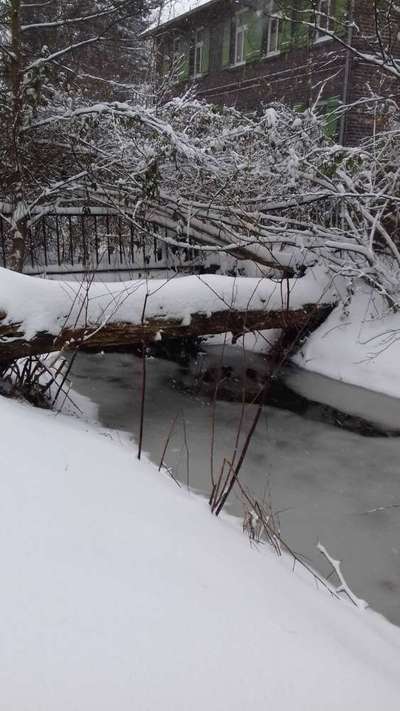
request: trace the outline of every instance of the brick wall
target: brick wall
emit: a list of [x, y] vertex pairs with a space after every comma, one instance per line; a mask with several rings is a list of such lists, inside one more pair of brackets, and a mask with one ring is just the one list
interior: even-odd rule
[[[351, 55], [344, 47], [331, 39], [302, 49], [292, 48], [283, 53], [239, 66], [233, 66], [212, 71], [195, 81], [191, 80], [175, 86], [174, 93], [180, 93], [191, 85], [195, 90], [196, 96], [212, 103], [233, 106], [245, 111], [255, 110], [263, 103], [281, 101], [292, 106], [310, 106], [322, 88], [321, 99], [336, 98], [350, 105], [369, 95], [371, 89], [384, 95], [397, 91], [395, 83], [379, 70]], [[177, 22], [160, 34], [158, 47], [171, 48], [173, 32], [188, 33], [203, 23], [214, 27], [214, 42], [218, 42], [223, 21], [231, 11], [228, 0], [223, 0], [217, 5]], [[352, 145], [359, 143], [364, 137], [371, 134], [375, 121], [379, 127], [383, 120], [376, 117], [366, 104], [362, 103], [345, 115], [339, 134], [345, 144]], [[373, 0], [356, 0], [356, 20], [364, 34], [374, 35], [375, 27], [372, 10]], [[355, 34], [352, 42], [361, 49], [367, 49], [366, 43]]]
[[[400, 97], [400, 82], [385, 72], [358, 57], [353, 56], [351, 60], [351, 67], [348, 98], [348, 104], [357, 104], [349, 114], [347, 120], [347, 135], [351, 144], [357, 144], [367, 135], [371, 135], [375, 128], [379, 130], [385, 127], [386, 115], [381, 104], [373, 101], [366, 103], [365, 99], [374, 94], [383, 97], [393, 96], [398, 101]], [[368, 53], [379, 52], [379, 45], [377, 39], [374, 9], [374, 0], [355, 0], [355, 19], [360, 31], [354, 31], [352, 38], [352, 44], [355, 48]], [[396, 56], [400, 56], [400, 43], [399, 38], [400, 24], [397, 28], [392, 20], [389, 32], [389, 23], [384, 19], [380, 24], [379, 29], [386, 48]]]
[[316, 48], [311, 51], [305, 50], [292, 50], [282, 54], [249, 64], [237, 67], [232, 67], [208, 75], [196, 83], [196, 92], [198, 96], [217, 103], [223, 103], [246, 110], [254, 110], [260, 103], [280, 100], [293, 106], [298, 104], [309, 105], [318, 93], [321, 83], [326, 82], [323, 92], [323, 97], [342, 96], [344, 63], [343, 59], [344, 51], [330, 43], [329, 54], [326, 46]]

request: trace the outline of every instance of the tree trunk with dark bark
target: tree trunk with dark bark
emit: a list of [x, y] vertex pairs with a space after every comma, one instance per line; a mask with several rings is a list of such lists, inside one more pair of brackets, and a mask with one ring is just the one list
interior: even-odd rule
[[24, 332], [23, 324], [17, 322], [4, 324], [6, 316], [5, 312], [0, 312], [0, 363], [28, 356], [61, 350], [69, 351], [80, 350], [90, 351], [111, 350], [117, 348], [150, 343], [162, 339], [198, 336], [228, 332], [238, 335], [251, 331], [269, 329], [280, 329], [301, 332], [305, 329], [314, 329], [325, 319], [332, 309], [332, 305], [310, 305], [294, 310], [268, 311], [248, 310], [243, 312], [229, 309], [218, 311], [208, 315], [200, 313], [192, 314], [190, 325], [185, 324], [182, 319], [149, 317], [142, 323], [115, 322], [106, 324], [92, 324], [88, 327], [73, 328], [68, 326], [60, 329], [59, 333], [39, 332], [28, 338]]

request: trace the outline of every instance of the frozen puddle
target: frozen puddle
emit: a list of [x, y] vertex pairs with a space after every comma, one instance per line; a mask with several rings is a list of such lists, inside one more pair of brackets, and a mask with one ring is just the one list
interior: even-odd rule
[[[266, 407], [250, 447], [242, 472], [241, 481], [259, 498], [270, 496], [274, 511], [280, 511], [281, 532], [291, 547], [305, 556], [326, 575], [328, 569], [316, 550], [317, 541], [321, 541], [333, 556], [342, 560], [344, 574], [354, 591], [394, 622], [400, 623], [400, 438], [366, 437], [321, 423], [284, 410]], [[213, 409], [203, 397], [195, 397], [173, 387], [172, 380], [180, 381], [182, 370], [178, 364], [150, 358], [147, 362], [147, 376], [144, 449], [155, 463], [159, 464], [171, 424], [177, 418], [165, 462], [174, 469], [175, 476], [198, 491], [208, 494], [210, 489], [210, 449]], [[131, 432], [137, 440], [140, 419], [141, 361], [129, 354], [89, 355], [80, 354], [73, 368], [73, 387], [98, 405], [100, 421], [106, 426]], [[214, 463], [216, 471], [224, 459], [232, 456], [241, 410], [239, 403], [218, 402], [216, 406]], [[254, 406], [246, 405], [244, 431], [251, 418]], [[233, 498], [229, 508], [234, 513], [241, 514], [241, 504]], [[379, 409], [379, 396], [374, 396]]]

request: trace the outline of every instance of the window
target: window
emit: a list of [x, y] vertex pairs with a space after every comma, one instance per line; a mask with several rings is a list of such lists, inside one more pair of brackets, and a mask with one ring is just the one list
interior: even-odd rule
[[280, 27], [281, 21], [279, 15], [273, 15], [268, 18], [267, 24], [265, 29], [265, 33], [263, 45], [263, 53], [267, 56], [279, 53], [279, 43]]
[[236, 18], [235, 29], [234, 59], [233, 64], [240, 64], [244, 63], [245, 59], [245, 35], [247, 28], [242, 19], [239, 14]]
[[[318, 5], [318, 9], [316, 13], [316, 24], [323, 30], [331, 30], [332, 0], [319, 0]], [[316, 29], [315, 36], [315, 42], [320, 42], [329, 39], [329, 35], [327, 35], [322, 31]]]
[[172, 62], [170, 68], [171, 75], [170, 77], [173, 82], [179, 82], [187, 78], [188, 78], [188, 71], [189, 67], [188, 64], [187, 49], [184, 37], [181, 35], [177, 35], [173, 38], [172, 53]]
[[182, 56], [182, 45], [181, 38], [179, 37], [175, 37], [173, 41], [173, 60], [174, 64], [178, 63]]
[[197, 30], [195, 35], [194, 52], [194, 76], [196, 77], [201, 76], [203, 72], [204, 60], [204, 30], [202, 29]]

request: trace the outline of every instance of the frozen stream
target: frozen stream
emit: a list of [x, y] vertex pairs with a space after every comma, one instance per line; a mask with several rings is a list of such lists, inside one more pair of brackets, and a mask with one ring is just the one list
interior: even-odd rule
[[[305, 556], [326, 575], [328, 569], [316, 550], [316, 543], [321, 540], [333, 557], [342, 559], [345, 577], [355, 592], [394, 622], [400, 625], [400, 438], [365, 437], [283, 410], [267, 407], [252, 440], [243, 468], [241, 480], [259, 499], [270, 494], [273, 511], [280, 511], [281, 534], [295, 550]], [[210, 486], [210, 441], [213, 409], [204, 396], [194, 396], [175, 386], [174, 381], [181, 384], [183, 369], [175, 363], [150, 358], [147, 362], [147, 377], [144, 449], [158, 466], [173, 418], [178, 417], [166, 458], [167, 464], [174, 469], [175, 476], [197, 491], [208, 494]], [[98, 405], [100, 420], [105, 426], [131, 432], [137, 438], [140, 418], [141, 361], [130, 354], [88, 355], [81, 354], [75, 363], [73, 371], [73, 387]], [[232, 455], [241, 409], [240, 403], [218, 402], [216, 406], [215, 442], [214, 460], [216, 469]], [[249, 424], [255, 406], [246, 405], [244, 431]], [[241, 504], [233, 496], [229, 510], [241, 514]], [[329, 381], [319, 379], [318, 387], [329, 387]]]

